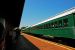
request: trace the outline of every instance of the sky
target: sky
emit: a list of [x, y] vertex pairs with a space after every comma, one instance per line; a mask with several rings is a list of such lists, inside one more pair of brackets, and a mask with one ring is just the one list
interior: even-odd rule
[[20, 23], [20, 27], [30, 26], [38, 23], [42, 21], [46, 20], [52, 16], [53, 16], [59, 13], [64, 11], [73, 7], [75, 7], [75, 0], [26, 0], [24, 6], [22, 14], [21, 22]]

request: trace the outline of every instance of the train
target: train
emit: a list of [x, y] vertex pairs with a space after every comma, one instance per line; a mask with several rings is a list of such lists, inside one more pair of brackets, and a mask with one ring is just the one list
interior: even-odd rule
[[46, 20], [33, 25], [29, 27], [24, 30], [23, 31], [28, 33], [37, 35], [38, 37], [38, 35], [47, 36], [53, 38], [62, 39], [66, 40], [64, 39], [68, 40], [67, 39], [75, 40], [75, 7], [73, 7], [69, 9], [57, 14], [54, 16], [53, 16]]

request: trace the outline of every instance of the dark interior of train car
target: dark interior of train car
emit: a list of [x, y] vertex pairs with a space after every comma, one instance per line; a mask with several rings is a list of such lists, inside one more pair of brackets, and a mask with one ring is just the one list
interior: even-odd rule
[[[14, 29], [12, 28], [19, 27], [20, 22], [23, 9], [23, 8], [25, 1], [26, 0], [0, 0], [0, 19], [1, 17], [0, 22], [0, 46], [3, 46], [1, 47], [0, 48], [0, 50], [11, 50], [11, 48], [12, 42], [11, 37], [9, 32], [12, 30]], [[3, 44], [2, 45], [2, 43], [3, 43]]]

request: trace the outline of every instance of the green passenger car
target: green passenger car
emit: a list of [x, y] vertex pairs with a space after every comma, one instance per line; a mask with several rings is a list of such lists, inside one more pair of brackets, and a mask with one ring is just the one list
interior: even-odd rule
[[57, 37], [68, 38], [75, 39], [75, 8], [71, 8], [73, 9], [70, 9], [61, 13], [57, 15], [52, 17], [52, 18], [49, 19], [39, 23], [32, 26], [25, 30], [28, 32], [31, 32], [29, 33], [40, 35], [38, 34], [52, 36], [53, 37]]

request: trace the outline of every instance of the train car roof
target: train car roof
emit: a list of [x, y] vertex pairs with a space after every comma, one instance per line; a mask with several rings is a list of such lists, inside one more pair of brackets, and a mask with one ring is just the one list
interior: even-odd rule
[[4, 18], [15, 26], [19, 26], [20, 22], [23, 9], [23, 8], [25, 1], [26, 0], [0, 0], [0, 17], [3, 17]]
[[72, 13], [75, 13], [75, 7], [72, 7], [72, 8], [64, 11], [60, 13], [55, 15], [56, 16], [53, 16], [46, 20], [33, 25], [31, 27], [41, 24], [48, 21], [54, 20], [54, 19], [62, 17], [68, 15]]

